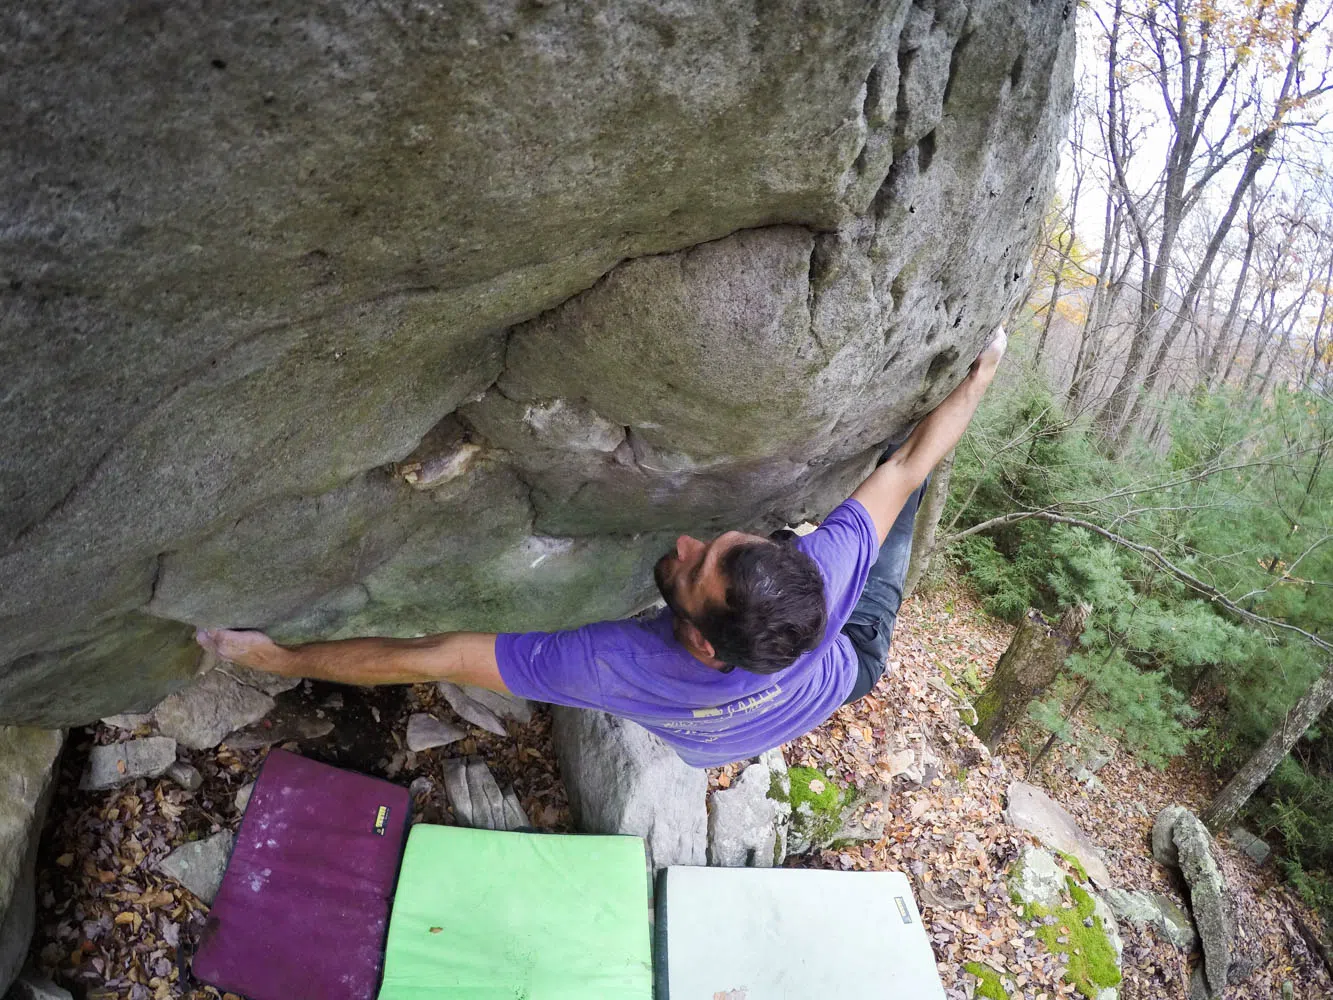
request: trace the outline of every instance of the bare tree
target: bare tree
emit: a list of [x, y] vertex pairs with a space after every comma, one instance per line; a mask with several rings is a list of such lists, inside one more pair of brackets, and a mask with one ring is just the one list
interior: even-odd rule
[[[1131, 235], [1139, 250], [1140, 291], [1138, 312], [1124, 372], [1096, 419], [1114, 450], [1122, 450], [1158, 378], [1241, 205], [1284, 130], [1310, 124], [1297, 113], [1329, 88], [1324, 77], [1307, 84], [1302, 75], [1302, 59], [1311, 26], [1306, 0], [1283, 6], [1242, 4], [1233, 12], [1187, 0], [1148, 3], [1143, 10], [1126, 11], [1125, 0], [1115, 0], [1109, 38], [1108, 96], [1113, 106], [1124, 99], [1126, 71], [1135, 69], [1155, 85], [1160, 94], [1162, 115], [1170, 138], [1163, 172], [1157, 183], [1159, 218], [1154, 222], [1131, 197], [1125, 200]], [[1161, 335], [1166, 291], [1183, 222], [1222, 178], [1232, 177], [1229, 197], [1178, 307]], [[1130, 190], [1118, 129], [1110, 129], [1108, 149], [1118, 187]], [[1270, 68], [1280, 70], [1281, 82], [1275, 89], [1268, 85]], [[1155, 342], [1158, 348], [1145, 373], [1142, 368]], [[1253, 61], [1250, 56], [1261, 48], [1266, 58]]]

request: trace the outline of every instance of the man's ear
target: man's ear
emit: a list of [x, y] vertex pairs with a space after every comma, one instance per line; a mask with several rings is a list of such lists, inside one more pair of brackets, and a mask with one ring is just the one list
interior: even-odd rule
[[706, 639], [698, 628], [691, 621], [681, 621], [681, 627], [684, 641], [694, 655], [706, 660], [715, 660], [715, 650], [710, 641]]

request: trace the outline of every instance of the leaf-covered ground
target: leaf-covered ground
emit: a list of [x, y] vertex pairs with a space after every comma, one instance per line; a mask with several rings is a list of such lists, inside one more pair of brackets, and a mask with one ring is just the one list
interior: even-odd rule
[[[1027, 754], [1012, 740], [991, 758], [959, 718], [959, 704], [945, 676], [957, 683], [971, 670], [983, 682], [1007, 645], [1011, 628], [988, 617], [963, 589], [954, 588], [910, 600], [898, 622], [887, 675], [866, 699], [840, 710], [829, 723], [787, 748], [787, 761], [826, 770], [855, 785], [877, 780], [895, 769], [889, 762], [903, 748], [938, 760], [939, 775], [917, 788], [898, 777], [883, 839], [854, 851], [827, 851], [804, 862], [823, 868], [904, 870], [913, 875], [945, 988], [951, 998], [973, 997], [977, 979], [962, 970], [966, 962], [982, 962], [1004, 975], [1015, 999], [1075, 996], [1060, 961], [1035, 939], [1034, 929], [1017, 919], [1001, 876], [1029, 837], [1003, 823], [1001, 798], [1009, 782], [1018, 778], [1036, 783], [1075, 816], [1083, 830], [1102, 848], [1120, 889], [1161, 891], [1182, 902], [1181, 884], [1152, 858], [1148, 840], [1154, 817], [1163, 806], [1177, 802], [1198, 810], [1208, 802], [1218, 783], [1185, 759], [1161, 774], [1120, 751], [1089, 790], [1073, 779], [1057, 753], [1049, 755], [1039, 774], [1026, 776]], [[1237, 897], [1238, 949], [1254, 967], [1247, 981], [1226, 991], [1228, 1000], [1275, 1000], [1288, 980], [1301, 1000], [1322, 1000], [1333, 995], [1333, 987], [1321, 963], [1287, 927], [1291, 905], [1271, 868], [1260, 869], [1223, 839], [1220, 862]], [[1125, 947], [1121, 1000], [1181, 1000], [1188, 995], [1189, 958], [1175, 948], [1121, 922], [1120, 931]]]
[[[1010, 628], [987, 617], [964, 591], [954, 588], [909, 601], [898, 624], [888, 673], [872, 694], [785, 749], [789, 764], [814, 767], [849, 785], [890, 785], [882, 839], [856, 848], [793, 859], [787, 864], [853, 870], [903, 870], [912, 876], [950, 1000], [974, 996], [977, 979], [962, 970], [967, 962], [982, 962], [1002, 974], [1014, 998], [1055, 1000], [1074, 995], [1061, 963], [1012, 909], [1002, 876], [1029, 838], [1002, 822], [1002, 794], [1010, 781], [1025, 776], [1026, 754], [1013, 742], [992, 759], [959, 718], [959, 701], [951, 685], [984, 680], [1008, 642]], [[76, 785], [89, 745], [129, 735], [102, 726], [72, 734], [40, 861], [34, 962], [81, 997], [105, 999], [219, 998], [219, 992], [188, 982], [187, 959], [207, 911], [191, 894], [155, 872], [155, 865], [175, 846], [239, 824], [234, 792], [253, 778], [266, 751], [183, 753], [205, 778], [202, 789], [190, 794], [163, 777], [103, 793], [79, 792]], [[570, 830], [568, 806], [551, 751], [549, 717], [544, 711], [503, 739], [471, 727], [465, 741], [417, 755], [401, 745], [407, 714], [423, 709], [454, 718], [432, 687], [360, 690], [308, 684], [279, 698], [287, 713], [323, 713], [336, 723], [332, 736], [291, 746], [308, 756], [414, 784], [418, 816], [429, 822], [453, 821], [441, 791], [440, 760], [476, 752], [486, 758], [501, 785], [513, 784], [534, 827]], [[1181, 899], [1180, 887], [1150, 856], [1148, 836], [1156, 811], [1173, 801], [1200, 808], [1215, 788], [1215, 780], [1186, 761], [1160, 774], [1119, 753], [1090, 790], [1072, 780], [1057, 752], [1033, 779], [1065, 806], [1102, 848], [1122, 888], [1158, 890]], [[1300, 1000], [1333, 996], [1328, 976], [1288, 925], [1290, 903], [1271, 870], [1260, 870], [1224, 842], [1222, 864], [1237, 895], [1242, 950], [1255, 967], [1247, 982], [1228, 991], [1228, 1000], [1273, 1000], [1289, 980]], [[1126, 951], [1122, 1000], [1180, 1000], [1187, 995], [1188, 959], [1175, 949], [1122, 923]], [[736, 766], [710, 771], [713, 786], [727, 786], [740, 771]], [[910, 762], [920, 783], [898, 773]]]

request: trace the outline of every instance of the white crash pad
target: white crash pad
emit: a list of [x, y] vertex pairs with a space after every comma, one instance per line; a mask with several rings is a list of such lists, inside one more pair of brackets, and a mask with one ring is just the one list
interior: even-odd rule
[[907, 876], [896, 872], [845, 872], [793, 869], [671, 867], [661, 872], [656, 893], [657, 1000], [811, 1000], [815, 998], [855, 997], [859, 1000], [946, 1000], [932, 951]]

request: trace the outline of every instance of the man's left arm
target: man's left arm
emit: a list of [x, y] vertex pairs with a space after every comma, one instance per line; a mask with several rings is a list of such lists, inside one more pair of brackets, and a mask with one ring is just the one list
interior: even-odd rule
[[970, 369], [968, 375], [934, 410], [921, 420], [903, 444], [851, 494], [866, 509], [875, 525], [878, 540], [881, 545], [907, 500], [940, 461], [960, 440], [994, 375], [1007, 343], [1004, 327], [999, 327]]

